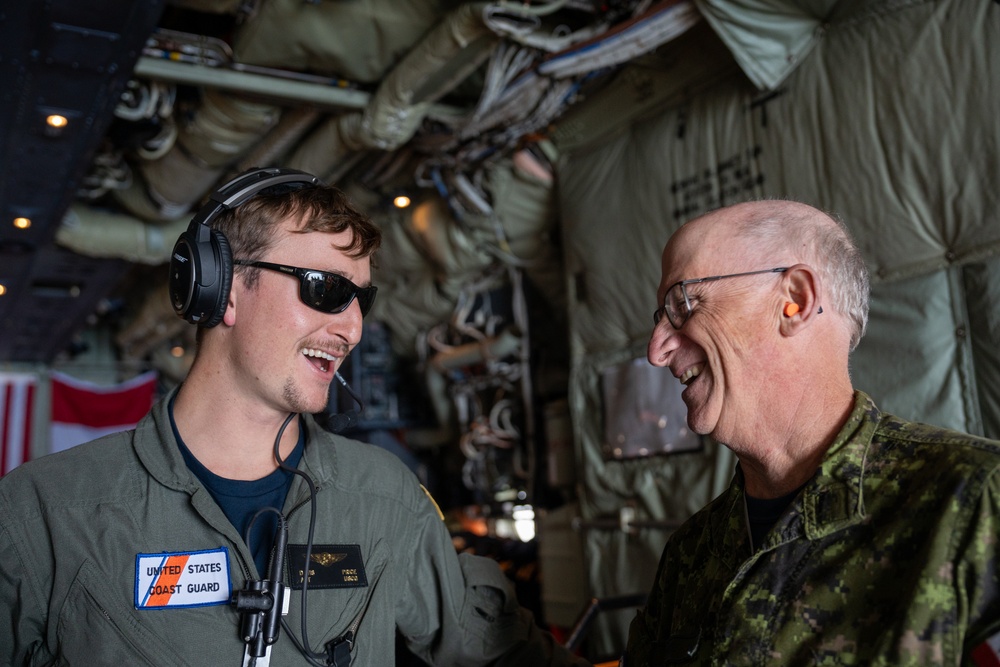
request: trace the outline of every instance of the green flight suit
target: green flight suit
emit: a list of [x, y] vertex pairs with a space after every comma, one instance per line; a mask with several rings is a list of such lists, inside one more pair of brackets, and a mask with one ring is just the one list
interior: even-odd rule
[[[184, 462], [173, 436], [166, 407], [169, 397], [159, 402], [137, 428], [25, 464], [0, 480], [0, 665], [91, 665], [241, 666], [245, 647], [238, 633], [240, 615], [228, 605], [143, 609], [138, 555], [216, 550], [227, 554], [231, 590], [243, 589], [246, 580], [258, 578], [253, 559], [243, 539]], [[415, 653], [430, 664], [582, 665], [535, 625], [529, 613], [518, 606], [510, 586], [494, 561], [457, 553], [434, 503], [398, 458], [376, 447], [329, 434], [307, 417], [307, 444], [299, 467], [310, 475], [318, 489], [314, 545], [359, 545], [362, 575], [346, 588], [308, 588], [308, 642], [314, 652], [356, 623], [352, 666], [385, 667], [393, 665], [397, 627]], [[289, 545], [305, 545], [309, 520], [308, 486], [296, 475], [283, 510], [289, 521]], [[274, 666], [309, 665], [283, 630], [269, 657]], [[300, 640], [300, 591], [294, 590], [286, 621]]]
[[1000, 629], [1000, 576], [997, 553], [1000, 536], [1000, 444], [960, 433], [905, 421], [879, 411], [867, 395], [857, 391], [855, 407], [817, 472], [752, 554], [745, 521], [743, 473], [739, 469], [730, 488], [689, 520], [667, 542], [647, 605], [632, 622], [624, 664], [629, 667], [675, 664], [731, 666], [756, 665], [865, 665], [921, 666], [969, 664], [968, 652]]

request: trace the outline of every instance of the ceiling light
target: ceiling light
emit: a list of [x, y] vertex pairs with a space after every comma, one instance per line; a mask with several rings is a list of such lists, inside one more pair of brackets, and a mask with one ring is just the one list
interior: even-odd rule
[[79, 117], [78, 113], [71, 110], [48, 107], [40, 107], [37, 109], [39, 121], [43, 124], [41, 130], [44, 135], [51, 138], [60, 138], [65, 136], [70, 130], [70, 119], [74, 119]]
[[393, 198], [393, 204], [398, 208], [406, 208], [411, 204], [411, 200], [408, 196], [404, 195], [399, 195]]
[[0, 283], [0, 296], [2, 296], [6, 294], [7, 290], [6, 286], [4, 284]]
[[30, 219], [25, 217], [16, 217], [13, 222], [14, 227], [21, 229], [28, 229], [32, 223]]

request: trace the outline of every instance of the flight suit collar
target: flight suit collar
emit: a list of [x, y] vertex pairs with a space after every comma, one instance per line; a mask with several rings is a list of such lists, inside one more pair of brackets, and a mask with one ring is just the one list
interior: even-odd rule
[[[137, 455], [152, 477], [169, 488], [192, 493], [201, 486], [197, 478], [187, 467], [174, 436], [170, 421], [169, 405], [180, 388], [176, 387], [154, 405], [150, 412], [136, 427], [134, 444]], [[306, 445], [300, 467], [308, 473], [317, 486], [324, 485], [331, 481], [336, 472], [336, 452], [330, 441], [331, 435], [323, 430], [311, 415], [302, 415], [306, 431]], [[320, 448], [330, 448], [330, 452], [321, 452]]]
[[135, 430], [134, 445], [137, 456], [150, 475], [159, 483], [169, 488], [189, 493], [193, 493], [200, 487], [200, 483], [192, 471], [187, 467], [174, 436], [169, 413], [169, 406], [180, 387], [176, 387], [154, 405], [149, 414], [140, 421]]

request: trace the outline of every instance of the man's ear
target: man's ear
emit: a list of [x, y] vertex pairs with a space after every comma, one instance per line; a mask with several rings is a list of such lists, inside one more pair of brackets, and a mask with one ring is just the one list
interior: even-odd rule
[[234, 277], [230, 291], [225, 312], [222, 319], [222, 324], [230, 327], [234, 325], [236, 320], [236, 313], [237, 291], [242, 288], [242, 284], [238, 288], [237, 284], [242, 282], [239, 278]]
[[819, 302], [821, 283], [818, 273], [810, 265], [799, 263], [788, 268], [784, 273], [782, 283], [782, 297], [778, 315], [782, 335], [791, 336], [809, 326], [817, 315], [822, 313], [822, 308]]

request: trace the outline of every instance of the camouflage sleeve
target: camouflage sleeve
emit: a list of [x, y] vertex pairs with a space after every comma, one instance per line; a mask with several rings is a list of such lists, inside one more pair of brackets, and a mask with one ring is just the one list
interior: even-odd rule
[[645, 606], [637, 612], [630, 626], [626, 651], [621, 663], [627, 667], [643, 667], [653, 664], [653, 647], [657, 639], [663, 632], [661, 615], [667, 607], [665, 603], [665, 591], [668, 582], [667, 573], [673, 570], [669, 564], [669, 553], [671, 546], [669, 541], [663, 552], [652, 587]]
[[968, 620], [964, 641], [964, 653], [967, 659], [971, 652], [981, 643], [1000, 632], [1000, 572], [998, 568], [998, 545], [1000, 541], [1000, 469], [994, 469], [989, 474], [982, 494], [972, 513], [968, 531], [954, 538], [961, 541], [958, 548], [959, 560], [956, 575], [957, 581], [964, 583]]
[[638, 611], [630, 626], [626, 651], [621, 664], [631, 667], [636, 667], [649, 664], [654, 631], [651, 626], [655, 623], [655, 619], [651, 624], [651, 619], [647, 611], [653, 601], [651, 596], [646, 608]]

